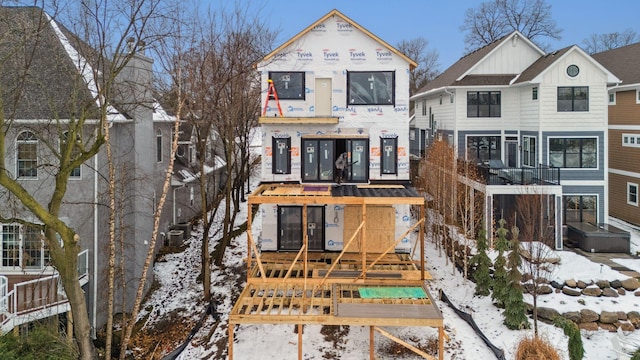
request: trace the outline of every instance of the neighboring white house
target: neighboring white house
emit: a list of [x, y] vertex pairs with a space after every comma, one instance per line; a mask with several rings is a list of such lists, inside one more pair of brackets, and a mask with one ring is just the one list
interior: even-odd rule
[[561, 224], [568, 222], [607, 222], [608, 213], [607, 190], [607, 86], [619, 82], [618, 78], [597, 62], [577, 46], [570, 46], [547, 54], [519, 32], [515, 31], [460, 59], [410, 99], [415, 102], [415, 127], [446, 141], [456, 148], [459, 157], [491, 168], [488, 174], [504, 175], [488, 182], [483, 189], [486, 195], [485, 221], [488, 231], [498, 217], [512, 218], [514, 211], [514, 195], [533, 191], [548, 195], [545, 217], [554, 228], [556, 247], [562, 247]]

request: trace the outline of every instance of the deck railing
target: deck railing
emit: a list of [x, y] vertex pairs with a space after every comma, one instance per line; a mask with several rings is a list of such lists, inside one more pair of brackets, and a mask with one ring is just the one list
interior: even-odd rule
[[485, 185], [560, 185], [560, 168], [553, 167], [549, 167], [545, 165], [540, 165], [536, 167], [504, 168], [496, 168], [488, 166], [479, 166], [478, 171], [485, 181]]
[[[7, 330], [24, 323], [56, 314], [68, 310], [68, 301], [58, 273], [56, 273], [31, 280], [15, 283], [10, 291], [9, 288], [9, 279], [5, 276], [0, 276], [0, 334]], [[88, 268], [89, 263], [88, 250], [84, 250], [78, 254], [78, 277], [81, 282], [87, 282], [89, 273]]]

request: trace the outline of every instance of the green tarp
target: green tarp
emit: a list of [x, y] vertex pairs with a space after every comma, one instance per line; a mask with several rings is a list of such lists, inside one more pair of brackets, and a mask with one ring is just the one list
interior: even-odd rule
[[427, 296], [423, 288], [419, 287], [358, 287], [359, 293], [361, 298], [375, 299], [394, 298], [392, 299], [411, 298], [426, 298]]

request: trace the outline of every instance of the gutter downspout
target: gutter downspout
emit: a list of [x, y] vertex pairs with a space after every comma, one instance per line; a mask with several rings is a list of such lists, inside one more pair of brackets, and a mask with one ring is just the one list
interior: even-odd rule
[[98, 258], [97, 254], [98, 244], [98, 153], [94, 157], [94, 170], [95, 168], [94, 177], [94, 222], [93, 267], [93, 277], [94, 279], [93, 284], [92, 319], [92, 326], [91, 335], [94, 340], [96, 339], [97, 317], [96, 313], [97, 311], [97, 284], [98, 280], [97, 276], [98, 272]]

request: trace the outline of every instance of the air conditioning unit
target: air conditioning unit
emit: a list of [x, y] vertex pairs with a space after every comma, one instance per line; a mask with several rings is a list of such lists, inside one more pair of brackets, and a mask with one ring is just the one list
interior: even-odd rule
[[170, 246], [181, 246], [183, 243], [184, 238], [184, 234], [183, 230], [170, 230], [168, 233], [168, 238], [167, 245]]

